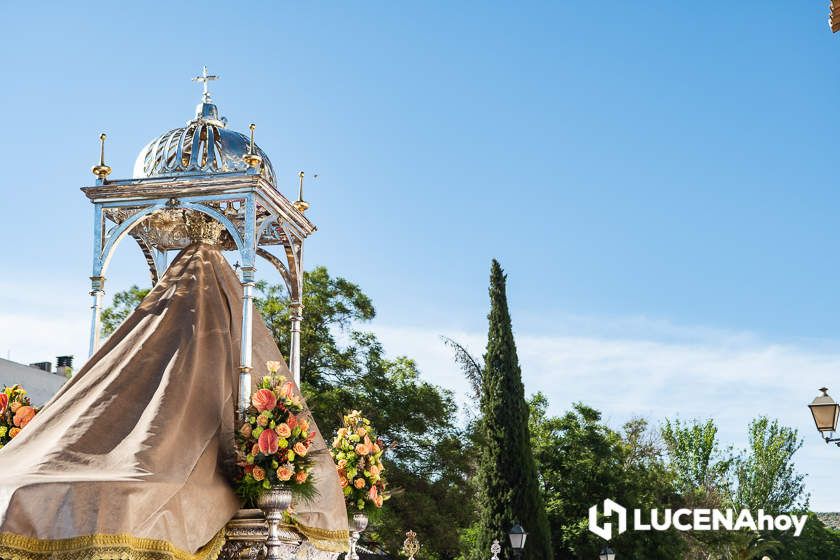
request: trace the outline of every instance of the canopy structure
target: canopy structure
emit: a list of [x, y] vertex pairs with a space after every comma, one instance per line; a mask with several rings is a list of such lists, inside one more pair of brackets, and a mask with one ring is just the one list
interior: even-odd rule
[[[0, 452], [0, 558], [11, 560], [105, 558], [136, 560], [215, 560], [224, 544], [224, 526], [241, 508], [228, 477], [233, 461], [243, 294], [239, 279], [216, 246], [195, 243], [182, 251], [139, 307], [13, 441]], [[318, 497], [305, 504], [293, 504], [294, 528], [314, 550], [334, 553], [347, 548], [347, 516], [337, 474], [320, 433], [312, 444]], [[254, 314], [252, 347], [256, 374], [266, 361], [284, 361], [262, 318]]]

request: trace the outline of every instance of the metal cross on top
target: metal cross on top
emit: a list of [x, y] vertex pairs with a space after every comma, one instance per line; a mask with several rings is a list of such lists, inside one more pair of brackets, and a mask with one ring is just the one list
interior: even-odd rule
[[205, 103], [209, 103], [211, 98], [209, 92], [208, 85], [209, 81], [218, 80], [220, 76], [216, 75], [208, 75], [207, 65], [204, 65], [202, 74], [193, 78], [192, 81], [199, 82], [203, 83], [203, 100]]

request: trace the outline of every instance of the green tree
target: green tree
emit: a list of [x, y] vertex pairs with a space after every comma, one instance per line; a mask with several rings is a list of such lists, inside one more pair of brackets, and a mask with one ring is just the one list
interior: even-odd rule
[[[472, 511], [462, 505], [471, 501], [471, 488], [467, 481], [470, 461], [468, 437], [458, 424], [458, 410], [451, 392], [422, 380], [414, 361], [406, 357], [388, 358], [377, 336], [358, 327], [376, 316], [373, 304], [357, 285], [341, 277], [332, 277], [323, 266], [304, 274], [304, 316], [301, 335], [302, 390], [323, 434], [334, 434], [342, 415], [348, 409], [361, 409], [374, 424], [390, 448], [385, 457], [393, 496], [386, 504], [380, 520], [364, 535], [393, 554], [400, 550], [406, 529], [414, 529], [424, 544], [425, 554], [431, 558], [451, 558], [459, 555], [459, 530], [469, 525]], [[259, 283], [256, 305], [284, 355], [289, 349], [290, 300], [281, 286]]]
[[803, 446], [797, 430], [780, 425], [777, 420], [770, 421], [767, 417], [762, 416], [752, 421], [749, 427], [749, 446], [745, 455], [735, 463], [736, 488], [733, 500], [737, 507], [755, 511], [762, 509], [769, 513], [775, 514], [807, 510], [809, 498], [805, 491], [804, 475], [797, 473], [793, 459], [795, 453]]
[[730, 477], [734, 459], [730, 450], [722, 450], [717, 436], [718, 429], [713, 420], [702, 422], [694, 421], [686, 423], [679, 420], [666, 420], [661, 432], [667, 453], [670, 467], [675, 479], [675, 487], [690, 507], [718, 507], [724, 504], [729, 498], [731, 483]]
[[[596, 558], [605, 541], [588, 530], [588, 509], [609, 497], [629, 508], [651, 509], [667, 507], [676, 501], [669, 474], [663, 461], [661, 448], [644, 420], [635, 418], [626, 424], [622, 433], [616, 432], [603, 423], [599, 412], [580, 403], [575, 404], [572, 410], [559, 417], [548, 417], [547, 412], [548, 400], [538, 392], [531, 400], [530, 428], [535, 460], [539, 469], [541, 488], [551, 529], [555, 558], [569, 560]], [[622, 535], [614, 539], [612, 545], [620, 554], [621, 558], [643, 558], [647, 560], [670, 560], [681, 557], [683, 543], [674, 531], [662, 532], [641, 532]]]
[[[494, 539], [505, 540], [508, 530], [518, 521], [529, 533], [525, 555], [528, 559], [548, 560], [552, 557], [550, 532], [539, 488], [528, 427], [529, 410], [525, 398], [506, 295], [505, 276], [498, 262], [494, 259], [491, 267], [489, 329], [482, 379], [480, 436], [481, 440], [480, 460], [477, 480], [479, 492], [478, 505], [480, 530], [473, 556], [477, 559], [486, 557]], [[503, 558], [510, 558], [509, 547], [503, 547]]]
[[150, 291], [150, 288], [140, 288], [136, 285], [132, 285], [128, 290], [117, 292], [114, 296], [112, 305], [104, 309], [101, 314], [102, 332], [102, 336], [109, 336], [134, 310]]

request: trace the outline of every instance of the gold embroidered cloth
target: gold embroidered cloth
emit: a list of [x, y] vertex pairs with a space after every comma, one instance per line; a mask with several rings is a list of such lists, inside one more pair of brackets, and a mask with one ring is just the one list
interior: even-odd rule
[[[71, 381], [62, 387], [18, 437], [0, 451], [0, 557], [17, 560], [103, 558], [139, 560], [212, 560], [219, 554], [221, 530], [241, 506], [226, 477], [233, 460], [234, 407], [237, 400], [242, 291], [238, 278], [219, 251], [208, 245], [194, 245], [183, 250], [154, 289]], [[337, 475], [320, 433], [312, 445], [319, 496], [308, 504], [295, 504], [297, 525], [316, 547], [337, 551], [347, 548], [347, 516]], [[266, 360], [284, 361], [260, 315], [255, 313], [253, 328], [254, 378], [262, 374]]]

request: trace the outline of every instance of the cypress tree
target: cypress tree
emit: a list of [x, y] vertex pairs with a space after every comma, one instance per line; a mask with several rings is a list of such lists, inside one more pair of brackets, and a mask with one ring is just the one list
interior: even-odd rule
[[550, 560], [552, 556], [550, 531], [544, 506], [539, 490], [537, 473], [531, 447], [528, 423], [529, 409], [525, 397], [506, 295], [506, 276], [498, 262], [494, 259], [491, 267], [489, 328], [484, 370], [482, 376], [480, 407], [482, 415], [479, 433], [482, 445], [478, 473], [478, 498], [479, 528], [473, 558], [485, 560], [490, 557], [489, 549], [494, 539], [498, 539], [502, 545], [501, 558], [510, 559], [512, 555], [507, 535], [514, 523], [519, 522], [528, 533], [523, 559], [528, 560]]

